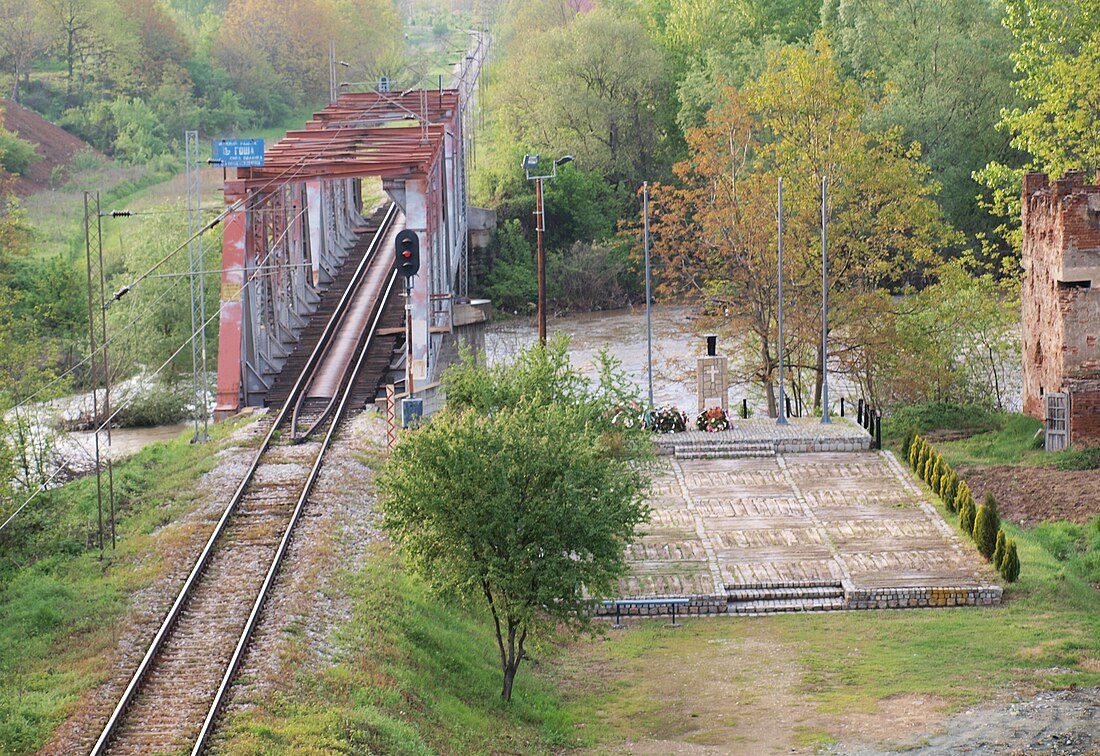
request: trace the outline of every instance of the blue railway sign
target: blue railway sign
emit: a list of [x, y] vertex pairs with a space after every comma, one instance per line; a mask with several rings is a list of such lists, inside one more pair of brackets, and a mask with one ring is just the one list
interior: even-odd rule
[[264, 165], [264, 139], [258, 138], [256, 139], [223, 139], [213, 140], [212, 155], [212, 162], [227, 167], [260, 167]]

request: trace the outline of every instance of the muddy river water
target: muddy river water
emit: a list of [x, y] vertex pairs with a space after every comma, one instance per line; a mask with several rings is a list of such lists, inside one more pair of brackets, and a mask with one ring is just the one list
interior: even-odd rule
[[[647, 329], [645, 307], [571, 315], [547, 321], [547, 333], [551, 338], [559, 332], [570, 336], [570, 353], [574, 366], [587, 376], [595, 377], [594, 358], [602, 347], [622, 363], [622, 367], [641, 390], [643, 399], [647, 394]], [[653, 354], [653, 397], [655, 406], [671, 404], [691, 415], [697, 410], [695, 366], [696, 358], [706, 353], [705, 338], [692, 326], [693, 308], [686, 306], [655, 306], [652, 312]], [[491, 323], [487, 330], [486, 349], [490, 361], [506, 359], [520, 347], [534, 343], [537, 337], [537, 326], [534, 318], [519, 318]], [[717, 354], [730, 356], [731, 378], [729, 397], [731, 408], [739, 409], [743, 399], [747, 399], [750, 410], [758, 415], [765, 411], [765, 402], [762, 388], [759, 384], [739, 381], [734, 377], [734, 355], [742, 345], [719, 340]], [[850, 398], [856, 395], [855, 390], [838, 376], [830, 376], [830, 395], [837, 406], [842, 392]]]

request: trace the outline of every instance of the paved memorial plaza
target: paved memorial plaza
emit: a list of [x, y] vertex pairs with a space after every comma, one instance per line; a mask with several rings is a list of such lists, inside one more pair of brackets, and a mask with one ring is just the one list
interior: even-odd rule
[[[826, 429], [816, 448], [836, 448], [836, 437], [848, 451], [816, 451], [731, 459], [662, 457], [651, 492], [652, 517], [641, 538], [627, 550], [633, 573], [620, 584], [620, 597], [709, 596], [711, 603], [697, 611], [740, 612], [997, 603], [1001, 595], [993, 574], [970, 544], [964, 544], [931, 504], [930, 496], [889, 453], [862, 450], [865, 446], [850, 443], [856, 424]], [[736, 434], [711, 434], [709, 450], [725, 435], [731, 444], [758, 443], [762, 425], [755, 431]], [[806, 437], [812, 430], [804, 420], [798, 428], [779, 429], [787, 437]], [[680, 444], [677, 453], [692, 457], [692, 444]]]

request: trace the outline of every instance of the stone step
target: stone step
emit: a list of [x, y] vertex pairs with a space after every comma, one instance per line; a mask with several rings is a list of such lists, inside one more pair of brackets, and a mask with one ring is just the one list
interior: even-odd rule
[[808, 599], [843, 599], [845, 595], [844, 589], [840, 585], [834, 586], [823, 586], [792, 588], [741, 589], [729, 591], [727, 595], [730, 602], [784, 601], [793, 599], [797, 600]]
[[767, 441], [744, 441], [716, 440], [714, 441], [697, 441], [686, 443], [674, 444], [673, 449], [677, 456], [687, 453], [700, 453], [751, 452], [769, 454], [775, 454], [775, 442]]
[[758, 449], [733, 447], [709, 449], [701, 449], [697, 447], [674, 447], [674, 456], [679, 459], [729, 459], [752, 458], [761, 458], [776, 457], [774, 446], [766, 449]]
[[731, 601], [728, 605], [728, 613], [742, 615], [783, 613], [821, 611], [836, 611], [846, 609], [844, 598], [821, 598], [819, 599], [784, 599], [752, 601]]
[[787, 589], [800, 589], [825, 587], [843, 589], [842, 581], [835, 579], [810, 579], [808, 580], [766, 581], [728, 584], [724, 584], [724, 589], [728, 591], [751, 590]]

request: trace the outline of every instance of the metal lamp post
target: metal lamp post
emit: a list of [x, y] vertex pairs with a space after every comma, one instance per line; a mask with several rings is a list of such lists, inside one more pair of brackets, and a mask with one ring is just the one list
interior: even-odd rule
[[821, 424], [830, 424], [829, 409], [827, 367], [828, 296], [827, 267], [827, 178], [822, 176], [821, 185], [821, 231], [822, 253], [822, 395], [822, 411]]
[[546, 341], [546, 304], [545, 281], [545, 256], [543, 236], [545, 229], [545, 219], [543, 197], [543, 180], [555, 178], [558, 167], [574, 160], [573, 155], [566, 155], [553, 161], [551, 174], [532, 175], [532, 171], [537, 174], [541, 157], [537, 154], [526, 154], [523, 159], [522, 163], [527, 179], [535, 181], [536, 201], [537, 270], [538, 290], [538, 309], [537, 314], [539, 343], [545, 345]]

